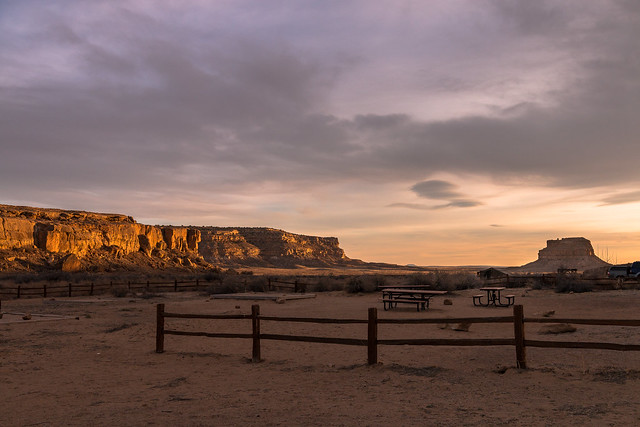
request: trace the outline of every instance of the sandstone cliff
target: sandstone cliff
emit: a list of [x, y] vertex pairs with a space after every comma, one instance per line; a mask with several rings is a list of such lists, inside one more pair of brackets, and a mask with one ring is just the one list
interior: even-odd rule
[[338, 239], [333, 237], [322, 237], [299, 235], [276, 229], [268, 228], [232, 228], [204, 227], [200, 228], [202, 239], [199, 252], [207, 261], [215, 263], [222, 262], [233, 262], [250, 265], [265, 265], [292, 266], [298, 264], [310, 266], [325, 266], [341, 264], [351, 261], [339, 246]]
[[596, 256], [591, 243], [588, 239], [581, 237], [572, 237], [547, 241], [547, 246], [539, 251], [538, 256], [538, 260], [524, 265], [518, 269], [523, 271], [534, 272], [557, 272], [559, 268], [574, 269], [581, 271], [607, 266], [609, 264]]
[[[62, 268], [66, 265], [75, 265], [74, 269], [105, 270], [121, 268], [133, 268], [137, 265], [152, 268], [207, 266], [197, 252], [197, 246], [200, 236], [198, 229], [179, 227], [160, 227], [138, 224], [130, 216], [16, 206], [0, 205], [0, 248], [3, 256], [0, 256], [0, 270], [39, 270], [49, 268]], [[63, 262], [71, 253], [81, 261], [73, 264]]]
[[205, 269], [216, 265], [231, 266], [247, 265], [251, 266], [336, 265], [350, 261], [339, 246], [338, 239], [299, 235], [269, 228], [238, 228], [151, 226], [137, 223], [133, 218], [124, 215], [0, 205], [0, 271], [59, 269], [77, 269], [97, 271], [144, 268], [164, 269], [168, 268]]

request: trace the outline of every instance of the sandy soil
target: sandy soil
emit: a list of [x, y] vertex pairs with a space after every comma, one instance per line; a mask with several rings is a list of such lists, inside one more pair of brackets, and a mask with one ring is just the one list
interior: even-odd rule
[[[20, 315], [5, 314], [0, 324], [0, 407], [3, 426], [92, 425], [489, 425], [638, 425], [640, 421], [640, 354], [633, 352], [527, 348], [528, 370], [516, 370], [514, 347], [449, 347], [379, 346], [380, 365], [366, 366], [367, 347], [273, 341], [263, 341], [262, 363], [250, 363], [251, 340], [166, 336], [165, 353], [155, 354], [155, 305], [163, 301], [168, 311], [208, 313], [249, 313], [253, 301], [215, 300], [187, 292], [146, 299], [109, 297], [12, 300], [2, 301], [2, 312], [69, 316], [61, 321], [36, 317], [23, 322]], [[378, 295], [318, 294], [317, 298], [285, 302], [259, 301], [262, 315], [365, 318], [369, 307], [379, 307], [379, 318], [492, 316], [511, 313], [511, 309], [473, 307], [469, 290], [451, 296], [454, 305], [443, 305], [443, 298], [434, 299], [431, 310], [419, 313], [410, 307], [384, 312]], [[517, 289], [517, 302], [524, 305], [525, 315], [533, 316], [554, 310], [554, 317], [639, 318], [640, 291], [626, 290], [568, 294]], [[432, 337], [451, 338], [512, 337], [511, 325], [473, 324], [467, 333], [433, 325], [380, 325], [380, 337]], [[540, 324], [527, 324], [526, 335], [530, 339], [588, 340], [640, 344], [637, 328], [576, 325], [577, 332], [557, 336], [539, 334]], [[262, 332], [366, 338], [366, 325], [287, 324], [263, 321]], [[216, 321], [167, 319], [168, 326], [197, 330], [251, 332], [250, 320]]]

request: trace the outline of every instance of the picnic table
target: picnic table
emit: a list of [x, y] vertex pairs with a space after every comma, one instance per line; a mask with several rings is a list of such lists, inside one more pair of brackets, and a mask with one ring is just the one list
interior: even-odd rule
[[[473, 296], [473, 302], [475, 306], [487, 306], [492, 305], [498, 307], [507, 307], [513, 305], [515, 299], [515, 295], [501, 295], [501, 291], [505, 290], [505, 287], [484, 287], [479, 289], [486, 292], [486, 295], [482, 294], [476, 295]], [[484, 303], [482, 299], [486, 297], [486, 301]]]
[[398, 285], [383, 285], [379, 286], [379, 290], [384, 290], [392, 288], [393, 289], [411, 289], [416, 290], [420, 289], [425, 290], [429, 290], [431, 287], [431, 285], [427, 285], [415, 284], [414, 285], [408, 284], [402, 284]]
[[430, 299], [434, 296], [446, 294], [447, 291], [430, 290], [420, 289], [392, 288], [389, 288], [382, 290], [382, 296], [383, 306], [385, 311], [392, 308], [396, 307], [398, 303], [403, 303], [416, 304], [417, 311], [426, 310], [429, 306]]

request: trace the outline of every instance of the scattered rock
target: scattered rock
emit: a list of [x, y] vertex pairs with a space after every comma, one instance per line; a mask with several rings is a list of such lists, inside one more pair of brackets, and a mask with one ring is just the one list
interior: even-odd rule
[[446, 305], [453, 305], [453, 301], [450, 299], [444, 299], [444, 300], [443, 304]]
[[550, 324], [542, 327], [539, 331], [540, 334], [552, 334], [569, 333], [576, 332], [577, 328], [569, 324]]
[[61, 265], [61, 270], [65, 272], [75, 272], [81, 270], [82, 266], [80, 260], [74, 253], [68, 255], [62, 260]]
[[503, 374], [507, 372], [508, 368], [508, 367], [498, 365], [493, 371], [494, 373]]
[[30, 314], [26, 314], [22, 316], [22, 319], [25, 320], [30, 320], [32, 319], [32, 315]]
[[468, 332], [471, 325], [471, 323], [467, 322], [461, 322], [463, 323], [459, 323], [455, 328], [454, 326], [453, 330], [458, 331]]
[[286, 300], [283, 298], [276, 298], [275, 303], [278, 304], [284, 304]]
[[545, 312], [541, 315], [544, 317], [550, 317], [555, 314], [555, 311], [553, 310]]

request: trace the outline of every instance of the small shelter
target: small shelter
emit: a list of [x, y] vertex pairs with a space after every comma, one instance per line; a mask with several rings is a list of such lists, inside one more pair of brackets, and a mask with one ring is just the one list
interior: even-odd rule
[[477, 276], [482, 279], [486, 280], [497, 279], [508, 279], [509, 275], [506, 273], [495, 268], [492, 267], [487, 269], [483, 270], [477, 272]]

